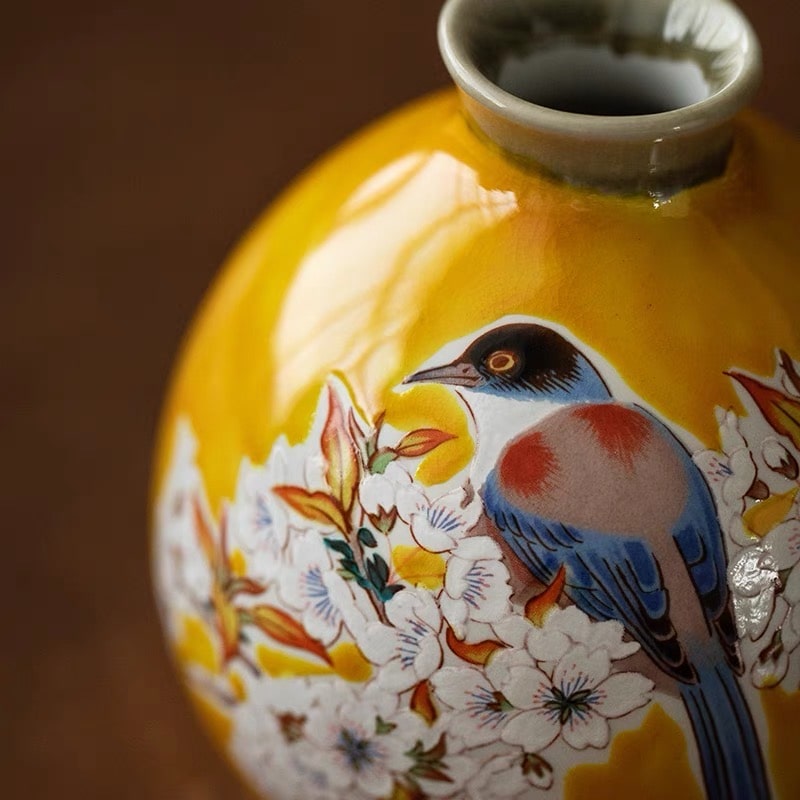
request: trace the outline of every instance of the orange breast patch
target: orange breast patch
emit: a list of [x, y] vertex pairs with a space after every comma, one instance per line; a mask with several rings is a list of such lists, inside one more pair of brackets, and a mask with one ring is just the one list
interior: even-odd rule
[[500, 479], [502, 485], [521, 495], [541, 494], [552, 488], [553, 480], [559, 469], [556, 456], [547, 444], [543, 432], [535, 431], [524, 436], [510, 446], [503, 457], [500, 466]]
[[598, 443], [609, 455], [624, 463], [626, 467], [631, 468], [635, 459], [652, 435], [651, 425], [647, 418], [635, 410], [611, 403], [586, 405], [573, 410], [574, 416], [587, 424]]

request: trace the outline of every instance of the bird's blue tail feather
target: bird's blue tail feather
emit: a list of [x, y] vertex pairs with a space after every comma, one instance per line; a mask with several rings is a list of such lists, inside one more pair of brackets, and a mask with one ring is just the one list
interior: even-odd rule
[[698, 668], [698, 684], [681, 684], [681, 694], [695, 732], [707, 793], [709, 800], [769, 800], [770, 794], [757, 735], [749, 710], [736, 679], [726, 663]]

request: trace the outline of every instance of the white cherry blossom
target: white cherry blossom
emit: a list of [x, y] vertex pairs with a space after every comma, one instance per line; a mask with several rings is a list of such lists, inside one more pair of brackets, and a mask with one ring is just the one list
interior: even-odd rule
[[502, 561], [502, 554], [498, 545], [489, 536], [466, 537], [459, 541], [447, 562], [443, 591], [438, 600], [443, 614], [458, 639], [470, 639], [470, 629], [476, 623], [491, 623], [498, 622], [510, 613], [511, 588], [509, 571]]
[[389, 513], [397, 507], [397, 500], [398, 494], [408, 491], [412, 485], [412, 478], [408, 471], [396, 462], [391, 462], [382, 474], [368, 474], [362, 479], [359, 489], [359, 498], [361, 506], [367, 514], [376, 517], [384, 513]]
[[610, 736], [609, 719], [623, 716], [648, 703], [654, 684], [650, 680], [636, 673], [611, 673], [609, 652], [602, 648], [590, 653], [584, 645], [577, 645], [569, 650], [556, 664], [551, 674], [542, 670], [531, 658], [529, 664], [519, 664], [510, 668], [501, 685], [501, 691], [510, 704], [521, 712], [506, 724], [501, 736], [505, 742], [522, 746], [528, 751], [537, 752], [547, 747], [560, 735], [572, 748], [581, 749], [588, 747], [603, 748], [608, 744]]
[[389, 625], [375, 621], [368, 623], [353, 631], [358, 645], [366, 658], [380, 667], [377, 678], [378, 683], [383, 689], [396, 692], [406, 691], [432, 675], [442, 664], [442, 648], [439, 636], [442, 625], [440, 612], [435, 599], [428, 591], [405, 588], [384, 605]]
[[160, 596], [167, 597], [187, 611], [197, 611], [210, 597], [213, 581], [212, 569], [197, 536], [194, 504], [199, 503], [204, 512], [202, 477], [196, 464], [197, 442], [189, 423], [181, 422], [176, 428], [172, 460], [165, 479], [165, 484], [155, 510], [155, 523], [158, 534], [158, 546], [161, 557], [156, 560], [156, 575]]
[[[332, 693], [322, 699], [316, 707], [309, 712], [306, 726], [309, 739], [316, 751], [316, 767], [324, 777], [324, 782], [337, 790], [339, 797], [347, 796], [356, 789], [373, 799], [391, 795], [396, 775], [405, 774], [413, 765], [413, 759], [407, 754], [413, 749], [422, 720], [409, 712], [398, 714], [391, 713], [391, 706], [397, 706], [389, 694], [378, 703], [371, 702], [375, 697], [358, 697], [346, 690]], [[387, 699], [391, 705], [387, 710]]]
[[791, 480], [796, 479], [798, 472], [798, 464], [795, 458], [786, 447], [773, 437], [769, 437], [761, 444], [761, 455], [767, 467], [774, 472], [778, 473]]
[[432, 552], [442, 553], [453, 549], [461, 538], [476, 524], [482, 512], [482, 502], [477, 494], [469, 492], [464, 488], [459, 488], [444, 494], [431, 500], [418, 486], [413, 485], [397, 493], [397, 508], [399, 516], [408, 525], [415, 540], [422, 548]]
[[522, 800], [531, 796], [533, 790], [547, 790], [553, 785], [553, 770], [549, 763], [538, 755], [517, 751], [495, 756], [487, 761], [467, 785], [466, 793], [470, 800], [485, 800], [490, 797], [500, 800]]
[[469, 667], [444, 667], [432, 676], [431, 681], [437, 699], [453, 711], [448, 727], [452, 733], [462, 741], [465, 747], [470, 748], [498, 742], [502, 731], [508, 721], [521, 712], [511, 705], [498, 689], [507, 673], [498, 655], [489, 660], [485, 670]]
[[289, 532], [289, 521], [287, 507], [274, 493], [272, 489], [287, 482], [288, 452], [284, 443], [280, 442], [275, 445], [265, 466], [254, 465], [247, 458], [242, 461], [237, 481], [236, 498], [231, 515], [231, 544], [241, 549], [247, 561], [248, 574], [258, 582], [267, 583], [281, 570], [282, 554], [287, 543]]
[[745, 509], [746, 496], [756, 479], [757, 473], [756, 465], [745, 439], [739, 429], [739, 419], [732, 410], [717, 409], [717, 418], [722, 449], [722, 453], [711, 450], [702, 451], [693, 458], [703, 474], [714, 496], [722, 528], [733, 542], [741, 546], [745, 546], [752, 541], [744, 527], [742, 516]]
[[783, 588], [783, 580], [787, 580], [788, 595], [784, 591], [784, 600], [792, 605], [797, 604], [793, 595], [794, 582], [788, 586], [800, 560], [800, 519], [789, 519], [774, 528], [756, 544], [743, 549], [731, 560], [728, 571], [738, 629], [741, 636], [747, 636], [754, 642], [764, 634], [771, 620], [777, 591]]
[[494, 631], [503, 642], [512, 647], [525, 649], [533, 659], [544, 662], [557, 661], [575, 645], [583, 645], [590, 654], [601, 649], [606, 651], [612, 661], [626, 658], [639, 650], [640, 646], [637, 642], [626, 640], [624, 626], [616, 621], [595, 621], [574, 605], [563, 608], [556, 607], [548, 613], [542, 626], [535, 625], [522, 615], [510, 615], [493, 625]]
[[309, 711], [324, 697], [337, 693], [346, 686], [343, 682], [331, 680], [252, 678], [246, 675], [247, 699], [233, 708], [233, 731], [230, 747], [232, 756], [243, 768], [252, 785], [267, 795], [275, 796], [279, 792], [289, 796], [301, 796], [310, 800], [337, 800], [335, 786], [327, 784], [325, 775], [314, 767], [315, 749], [308, 740], [306, 730]]
[[282, 600], [291, 608], [302, 612], [303, 625], [308, 634], [329, 646], [339, 635], [343, 619], [340, 603], [349, 593], [349, 589], [334, 565], [333, 560], [322, 536], [316, 531], [310, 531], [293, 535], [289, 550], [290, 556], [278, 575], [278, 593]]

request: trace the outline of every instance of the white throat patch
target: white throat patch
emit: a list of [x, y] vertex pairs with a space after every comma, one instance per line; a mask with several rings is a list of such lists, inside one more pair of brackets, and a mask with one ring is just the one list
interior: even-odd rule
[[470, 479], [475, 490], [480, 489], [491, 471], [496, 465], [501, 453], [508, 443], [564, 405], [545, 400], [521, 400], [465, 390], [456, 391], [471, 413], [476, 450], [470, 470]]

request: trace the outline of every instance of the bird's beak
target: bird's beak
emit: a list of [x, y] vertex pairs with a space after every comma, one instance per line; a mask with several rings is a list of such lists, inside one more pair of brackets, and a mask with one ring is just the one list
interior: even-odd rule
[[421, 370], [405, 378], [402, 384], [423, 383], [436, 383], [475, 388], [481, 385], [485, 379], [472, 364], [465, 362], [454, 362], [447, 365]]

